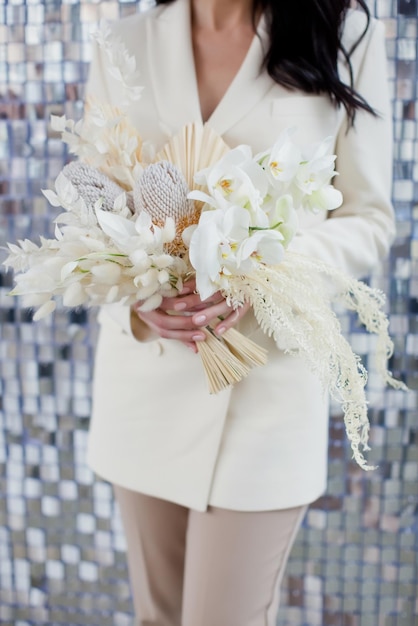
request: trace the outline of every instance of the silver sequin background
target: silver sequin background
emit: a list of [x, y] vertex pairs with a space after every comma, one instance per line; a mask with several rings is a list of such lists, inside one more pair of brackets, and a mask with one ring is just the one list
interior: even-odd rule
[[[350, 461], [340, 414], [335, 406], [330, 419], [330, 463], [328, 493], [312, 506], [289, 559], [279, 626], [418, 626], [418, 191], [417, 0], [377, 0], [369, 6], [385, 22], [396, 141], [393, 194], [399, 232], [390, 258], [370, 282], [386, 290], [395, 348], [391, 369], [409, 384], [410, 394], [380, 389], [369, 354], [371, 340], [349, 316], [341, 318], [345, 331], [371, 371], [369, 386], [372, 456], [380, 469], [367, 476]], [[122, 529], [109, 485], [96, 479], [84, 463], [91, 396], [90, 384], [96, 332], [95, 312], [59, 312], [44, 323], [32, 323], [31, 313], [7, 296], [12, 277], [2, 270], [0, 274], [0, 623], [8, 626], [51, 625], [129, 626], [133, 622]], [[112, 20], [147, 7], [145, 2], [69, 0], [0, 0], [0, 243], [51, 232], [51, 211], [39, 190], [50, 186], [67, 158], [62, 142], [49, 128], [50, 113], [79, 118], [90, 55], [89, 34], [101, 18]]]

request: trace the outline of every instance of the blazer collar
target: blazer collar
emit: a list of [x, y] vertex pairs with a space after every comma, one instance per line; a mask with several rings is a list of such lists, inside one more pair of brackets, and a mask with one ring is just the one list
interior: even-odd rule
[[[202, 121], [191, 37], [191, 25], [190, 0], [176, 0], [171, 4], [167, 5], [160, 11], [151, 12], [147, 25], [147, 53], [151, 76], [159, 117], [163, 126], [167, 127], [171, 133], [175, 133], [182, 126], [191, 122]], [[274, 84], [266, 72], [261, 70], [265, 47], [268, 40], [263, 18], [240, 69], [207, 123], [221, 135], [246, 115], [259, 101]]]

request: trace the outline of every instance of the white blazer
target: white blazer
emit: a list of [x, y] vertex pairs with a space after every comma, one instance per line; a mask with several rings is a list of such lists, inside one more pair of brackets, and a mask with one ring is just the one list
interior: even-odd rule
[[[129, 308], [114, 304], [101, 310], [99, 317], [101, 327], [96, 356], [93, 411], [88, 454], [89, 464], [101, 477], [122, 486], [203, 511], [210, 505], [238, 510], [264, 510], [284, 508], [309, 503], [322, 494], [326, 485], [328, 416], [328, 400], [316, 376], [311, 373], [300, 358], [283, 354], [259, 329], [251, 314], [246, 315], [242, 329], [270, 351], [268, 365], [257, 369], [235, 387], [213, 396], [209, 395], [199, 357], [178, 342], [161, 339], [151, 334], [145, 342], [136, 341], [129, 329]], [[390, 201], [391, 163], [391, 117], [385, 68], [384, 34], [382, 25], [373, 19], [368, 32], [352, 56], [355, 87], [380, 114], [377, 118], [359, 110], [354, 128], [348, 129], [345, 111], [332, 105], [327, 96], [288, 90], [276, 84], [260, 69], [267, 36], [262, 24], [239, 71], [208, 123], [233, 147], [244, 142], [257, 151], [270, 147], [283, 128], [295, 125], [301, 142], [307, 143], [332, 135], [338, 157], [336, 185], [344, 194], [344, 204], [326, 220], [324, 215], [300, 214], [301, 228], [292, 245], [292, 249], [321, 259], [359, 277], [368, 273], [387, 252], [394, 233], [393, 213]], [[112, 27], [136, 59], [144, 89], [141, 99], [128, 113], [143, 137], [161, 148], [169, 133], [176, 133], [182, 126], [201, 117], [191, 41], [189, 0], [179, 0], [120, 21]], [[103, 100], [118, 104], [118, 87], [106, 71], [105, 63], [96, 49], [90, 73], [88, 92]], [[364, 14], [350, 10], [343, 37], [348, 50], [365, 26]], [[342, 62], [340, 72], [348, 80], [347, 70]]]

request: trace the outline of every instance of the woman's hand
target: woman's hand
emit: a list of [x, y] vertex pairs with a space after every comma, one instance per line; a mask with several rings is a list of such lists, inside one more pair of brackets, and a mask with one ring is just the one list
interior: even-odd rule
[[[205, 333], [201, 330], [210, 323], [214, 323], [214, 332], [219, 335], [235, 325], [245, 314], [250, 306], [246, 304], [236, 310], [228, 306], [225, 299], [219, 291], [205, 301], [201, 301], [200, 296], [194, 292], [195, 288], [195, 280], [191, 280], [184, 284], [184, 289], [177, 297], [165, 298], [158, 309], [147, 312], [140, 311], [134, 304], [132, 309], [139, 319], [162, 338], [173, 339], [180, 341], [195, 352], [197, 352], [196, 342], [205, 340]], [[134, 335], [138, 338], [139, 328], [136, 334], [135, 323], [132, 328]]]

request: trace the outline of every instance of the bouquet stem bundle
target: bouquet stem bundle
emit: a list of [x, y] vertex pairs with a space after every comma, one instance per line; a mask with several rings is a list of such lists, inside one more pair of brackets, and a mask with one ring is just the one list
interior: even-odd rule
[[267, 351], [234, 329], [227, 330], [222, 337], [215, 336], [212, 327], [205, 327], [204, 332], [207, 339], [203, 342], [197, 342], [197, 349], [202, 361], [209, 388], [211, 394], [217, 393], [241, 380], [248, 375], [253, 367], [264, 365], [267, 361]]

